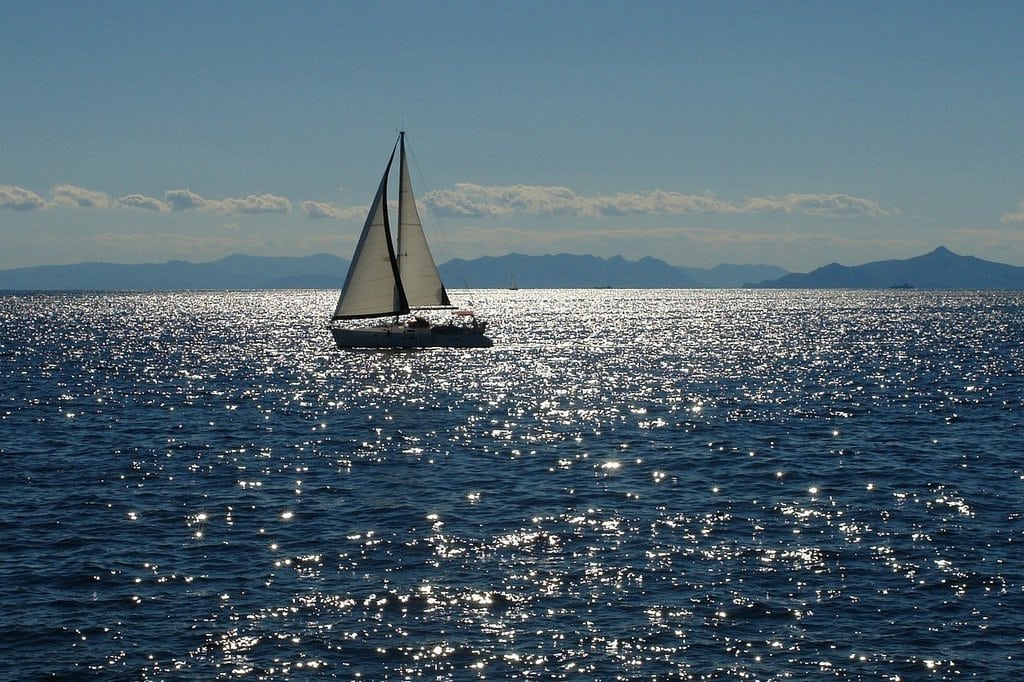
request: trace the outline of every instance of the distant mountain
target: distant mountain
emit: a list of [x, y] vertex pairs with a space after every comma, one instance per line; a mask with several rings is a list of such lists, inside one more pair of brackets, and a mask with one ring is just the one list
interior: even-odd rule
[[[441, 275], [450, 288], [508, 288], [513, 280], [521, 288], [611, 287], [616, 288], [689, 288], [750, 286], [768, 288], [885, 288], [904, 285], [919, 288], [1024, 289], [1024, 268], [958, 255], [941, 246], [930, 253], [905, 260], [886, 260], [850, 267], [833, 263], [808, 273], [785, 273], [783, 269], [765, 265], [722, 265], [709, 269], [676, 267], [650, 256], [633, 262], [619, 256], [606, 259], [594, 256], [564, 254], [536, 256], [517, 254], [468, 260], [454, 259], [440, 266]], [[349, 261], [325, 253], [304, 257], [264, 257], [233, 255], [213, 262], [197, 263], [178, 261], [134, 265], [95, 263], [0, 270], [0, 290], [155, 290], [188, 289], [342, 288]]]
[[710, 269], [687, 267], [679, 267], [680, 270], [705, 286], [712, 288], [739, 288], [750, 282], [762, 281], [780, 278], [789, 273], [784, 269], [776, 266], [766, 265], [748, 265], [722, 264]]
[[[0, 290], [130, 290], [316, 288], [341, 289], [349, 262], [327, 253], [304, 257], [264, 257], [236, 255], [205, 263], [178, 261], [142, 264], [85, 263], [0, 270]], [[739, 287], [745, 283], [784, 275], [787, 271], [767, 265], [720, 265], [711, 269], [675, 267], [651, 256], [632, 262], [620, 256], [605, 259], [596, 256], [564, 254], [536, 256], [510, 254], [500, 257], [484, 257], [471, 260], [454, 259], [440, 266], [441, 275], [450, 288], [508, 288], [513, 281], [521, 288], [613, 287], [618, 288], [674, 288]]]
[[0, 289], [9, 290], [141, 290], [295, 288], [341, 288], [349, 262], [328, 254], [317, 254], [305, 257], [264, 257], [233, 255], [213, 262], [199, 263], [172, 261], [160, 264], [136, 264], [84, 263], [60, 266], [45, 266], [0, 270]]
[[629, 261], [620, 256], [605, 259], [593, 256], [566, 254], [535, 256], [514, 253], [498, 257], [483, 257], [471, 260], [455, 259], [440, 266], [442, 277], [451, 287], [468, 286], [482, 288], [506, 288], [514, 281], [516, 285], [525, 288], [612, 287], [619, 288], [738, 288], [748, 282], [780, 277], [788, 273], [785, 269], [766, 265], [741, 265], [723, 264], [710, 269], [672, 266], [656, 258], [648, 257], [635, 261]]
[[499, 257], [483, 257], [472, 260], [454, 259], [438, 267], [443, 279], [450, 287], [507, 288], [514, 281], [517, 286], [524, 288], [568, 288], [581, 287], [648, 288], [683, 288], [704, 286], [679, 269], [651, 256], [635, 261], [629, 261], [620, 256], [606, 259], [588, 255], [559, 254], [555, 255], [531, 256], [514, 253]]
[[[205, 263], [178, 261], [142, 264], [83, 263], [59, 266], [45, 266], [0, 270], [0, 290], [162, 290], [191, 289], [342, 288], [349, 262], [328, 253], [305, 257], [263, 257], [236, 255]], [[497, 258], [487, 257], [470, 260], [455, 259], [439, 266], [448, 287], [507, 288], [514, 277], [519, 286], [538, 288], [592, 287], [651, 288], [702, 287], [707, 285], [679, 269], [653, 257], [631, 262], [619, 256], [607, 259], [592, 256], [560, 255], [530, 256], [511, 254]]]
[[833, 263], [804, 274], [792, 273], [771, 281], [764, 281], [751, 286], [763, 288], [878, 288], [901, 287], [956, 289], [1024, 289], [1024, 268], [984, 260], [971, 256], [961, 256], [941, 246], [930, 253], [905, 260], [884, 260], [851, 267]]
[[[1024, 268], [958, 255], [941, 246], [930, 253], [905, 260], [886, 260], [850, 267], [833, 263], [808, 273], [787, 273], [780, 268], [766, 265], [722, 265], [709, 269], [676, 267], [650, 256], [633, 262], [619, 256], [606, 259], [594, 256], [564, 254], [536, 256], [517, 254], [468, 260], [454, 259], [440, 266], [442, 276], [450, 288], [507, 288], [513, 281], [521, 288], [612, 287], [617, 288], [688, 288], [749, 286], [768, 288], [885, 288], [904, 285], [919, 288], [1024, 289]], [[233, 255], [213, 262], [197, 263], [178, 261], [134, 265], [95, 263], [0, 270], [0, 290], [129, 290], [314, 288], [341, 289], [349, 261], [325, 253], [304, 257], [264, 257]]]

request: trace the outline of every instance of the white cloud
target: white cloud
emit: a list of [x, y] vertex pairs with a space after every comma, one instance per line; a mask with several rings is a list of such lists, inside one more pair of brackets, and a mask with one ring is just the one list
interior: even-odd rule
[[165, 200], [172, 211], [195, 210], [201, 210], [208, 204], [204, 198], [188, 189], [179, 189], [177, 190], [170, 190], [165, 193]]
[[86, 189], [68, 184], [62, 184], [51, 189], [54, 205], [88, 208], [108, 208], [111, 204], [109, 196], [104, 193]]
[[782, 197], [773, 196], [750, 198], [739, 204], [719, 199], [711, 193], [692, 195], [656, 190], [646, 193], [622, 193], [611, 195], [583, 196], [568, 188], [556, 186], [484, 186], [468, 183], [459, 183], [453, 189], [431, 192], [424, 197], [424, 202], [437, 214], [452, 217], [488, 217], [507, 216], [519, 213], [546, 215], [564, 214], [591, 217], [634, 215], [674, 215], [686, 213], [705, 213], [726, 214], [779, 212], [831, 217], [853, 216], [880, 217], [890, 215], [896, 211], [885, 210], [874, 201], [845, 194], [788, 194]]
[[1016, 212], [1010, 213], [1010, 212], [1003, 214], [1000, 220], [1002, 223], [1017, 222], [1024, 222], [1024, 199], [1018, 205]]
[[874, 201], [845, 194], [788, 194], [781, 197], [771, 196], [747, 199], [741, 208], [744, 213], [762, 213], [767, 212], [796, 213], [815, 216], [840, 217], [849, 216], [884, 217], [897, 212], [884, 209]]
[[[450, 189], [431, 192], [423, 197], [423, 203], [435, 214], [450, 217], [501, 217], [519, 214], [540, 215], [567, 215], [593, 218], [623, 216], [702, 214], [748, 214], [781, 213], [833, 218], [856, 216], [875, 218], [898, 214], [898, 210], [882, 208], [876, 201], [846, 194], [791, 194], [749, 198], [739, 203], [720, 199], [712, 193], [686, 194], [661, 190], [647, 192], [584, 196], [564, 186], [533, 186], [529, 185], [487, 186], [460, 182]], [[16, 186], [0, 186], [0, 207], [27, 211], [52, 205], [97, 208], [129, 208], [158, 212], [195, 210], [227, 214], [292, 213], [292, 203], [285, 197], [267, 193], [235, 198], [208, 199], [188, 188], [168, 190], [162, 200], [139, 194], [129, 194], [113, 202], [107, 194], [63, 183], [53, 188], [53, 200], [50, 205], [33, 192]], [[338, 220], [363, 218], [365, 207], [341, 207], [329, 202], [303, 201], [300, 208], [309, 218]], [[1024, 222], [1024, 205], [1022, 201], [1018, 212], [1004, 214], [1002, 222]]]
[[195, 210], [214, 211], [229, 214], [282, 213], [291, 213], [291, 203], [287, 198], [271, 194], [249, 195], [243, 198], [229, 198], [218, 200], [206, 199], [189, 189], [168, 190], [164, 198], [172, 211]]
[[116, 201], [115, 206], [120, 207], [132, 208], [157, 212], [165, 212], [170, 210], [170, 206], [166, 203], [157, 199], [138, 194], [132, 194], [120, 198]]
[[44, 200], [33, 192], [20, 187], [8, 185], [0, 185], [0, 208], [8, 208], [19, 211], [29, 211], [43, 208], [47, 205]]
[[729, 202], [719, 200], [714, 194], [688, 195], [660, 190], [655, 190], [646, 194], [635, 194], [623, 193], [607, 196], [599, 196], [584, 200], [582, 215], [599, 216], [668, 214], [673, 215], [687, 213], [737, 213], [741, 210]]
[[301, 205], [302, 210], [311, 218], [320, 219], [338, 219], [341, 209], [333, 204], [321, 202], [309, 201], [304, 201]]
[[270, 194], [262, 194], [260, 195], [249, 195], [243, 198], [230, 198], [217, 201], [207, 201], [207, 205], [212, 205], [217, 210], [224, 213], [254, 214], [259, 213], [290, 213], [292, 208], [291, 203], [287, 198]]
[[301, 205], [302, 209], [308, 217], [316, 219], [356, 219], [365, 217], [366, 209], [362, 207], [357, 207], [343, 208], [327, 202], [304, 201]]
[[519, 213], [540, 214], [544, 215], [580, 213], [585, 200], [570, 189], [563, 187], [517, 185], [509, 186], [484, 186], [468, 183], [458, 183], [453, 190], [440, 190], [427, 194], [423, 200], [436, 214], [457, 217], [505, 216]]

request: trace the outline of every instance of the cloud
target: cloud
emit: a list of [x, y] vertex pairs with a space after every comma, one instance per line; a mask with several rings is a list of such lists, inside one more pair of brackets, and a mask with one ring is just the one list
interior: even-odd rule
[[292, 207], [291, 203], [287, 198], [270, 194], [262, 194], [260, 195], [249, 195], [243, 198], [232, 198], [215, 201], [208, 201], [206, 205], [213, 205], [219, 211], [225, 213], [253, 214], [258, 213], [280, 213], [287, 214], [291, 212]]
[[333, 204], [313, 201], [304, 201], [301, 205], [302, 210], [311, 218], [320, 219], [337, 219], [341, 209]]
[[458, 183], [453, 189], [436, 191], [425, 195], [424, 201], [435, 214], [451, 217], [498, 217], [522, 213], [542, 215], [572, 215], [590, 217], [637, 215], [672, 215], [692, 213], [739, 214], [778, 212], [830, 217], [860, 216], [877, 217], [891, 215], [896, 212], [884, 209], [874, 201], [845, 194], [788, 194], [782, 197], [773, 196], [750, 198], [739, 204], [719, 199], [710, 192], [693, 195], [657, 190], [646, 193], [620, 193], [612, 195], [583, 196], [566, 187], [517, 185], [507, 186], [484, 186], [468, 183]]
[[33, 192], [20, 187], [8, 185], [0, 185], [0, 208], [8, 208], [19, 211], [29, 211], [44, 208], [46, 203], [43, 199]]
[[54, 205], [88, 208], [108, 208], [111, 204], [109, 196], [104, 193], [86, 189], [68, 184], [62, 184], [52, 188], [53, 201]]
[[[567, 187], [522, 185], [488, 186], [460, 182], [451, 189], [434, 191], [423, 196], [423, 204], [436, 215], [459, 218], [505, 217], [518, 214], [541, 215], [564, 215], [595, 218], [601, 217], [700, 214], [750, 214], [777, 213], [836, 218], [857, 216], [875, 218], [898, 214], [898, 210], [882, 208], [876, 201], [847, 194], [791, 194], [749, 198], [739, 203], [720, 199], [712, 193], [688, 194], [659, 190], [647, 192], [584, 196]], [[30, 190], [8, 185], [0, 186], [0, 207], [28, 211], [52, 205], [93, 208], [129, 208], [158, 212], [202, 211], [229, 214], [292, 213], [292, 203], [285, 197], [267, 193], [235, 198], [208, 199], [188, 188], [168, 190], [162, 200], [139, 194], [129, 194], [113, 202], [107, 194], [63, 183], [53, 188], [53, 201], [49, 204]], [[364, 207], [341, 207], [328, 202], [303, 201], [300, 208], [309, 218], [337, 220], [363, 218]], [[1022, 201], [1018, 212], [1004, 214], [1001, 222], [1024, 222], [1024, 205]]]
[[132, 208], [157, 212], [165, 212], [170, 210], [170, 205], [157, 199], [137, 194], [132, 194], [120, 198], [115, 202], [115, 206], [120, 207]]
[[772, 196], [748, 199], [743, 204], [742, 213], [762, 213], [766, 212], [783, 213], [796, 213], [814, 216], [841, 217], [850, 216], [881, 217], [891, 215], [898, 212], [884, 209], [874, 201], [845, 194], [787, 194], [780, 198]]
[[172, 211], [194, 210], [213, 211], [229, 214], [290, 213], [292, 208], [291, 203], [287, 198], [271, 194], [249, 195], [243, 198], [229, 198], [218, 200], [206, 199], [189, 189], [180, 189], [167, 191], [164, 198]]
[[1000, 220], [1001, 223], [1018, 222], [1024, 222], [1024, 199], [1018, 205], [1016, 212], [1010, 213], [1004, 213]]
[[204, 198], [188, 189], [179, 189], [177, 190], [170, 190], [165, 193], [165, 200], [172, 211], [195, 210], [201, 210], [208, 204]]
[[308, 217], [316, 219], [357, 219], [365, 217], [366, 208], [362, 207], [355, 207], [343, 208], [327, 202], [304, 201], [301, 205], [301, 207]]
[[688, 195], [660, 190], [655, 190], [646, 194], [636, 194], [620, 193], [615, 195], [594, 197], [585, 200], [583, 215], [596, 216], [637, 215], [666, 214], [673, 215], [687, 213], [737, 213], [742, 211], [729, 202], [719, 200], [714, 194]]
[[516, 185], [510, 186], [484, 186], [468, 183], [458, 183], [453, 190], [440, 190], [427, 194], [423, 200], [435, 213], [452, 217], [485, 217], [504, 216], [520, 213], [548, 215], [581, 213], [585, 199], [566, 187]]

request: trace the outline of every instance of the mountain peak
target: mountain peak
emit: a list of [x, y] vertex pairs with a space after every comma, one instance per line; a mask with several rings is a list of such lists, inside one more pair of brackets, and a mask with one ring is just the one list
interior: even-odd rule
[[791, 274], [774, 281], [763, 282], [762, 286], [774, 288], [905, 288], [909, 287], [939, 289], [1024, 289], [1024, 268], [983, 260], [975, 257], [956, 254], [944, 246], [940, 246], [929, 253], [903, 260], [878, 261], [849, 267], [832, 264], [805, 274]]

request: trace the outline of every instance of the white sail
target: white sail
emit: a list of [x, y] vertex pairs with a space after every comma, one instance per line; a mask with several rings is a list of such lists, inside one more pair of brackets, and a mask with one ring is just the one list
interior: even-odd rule
[[451, 303], [442, 282], [424, 234], [413, 195], [405, 149], [403, 132], [400, 137], [399, 221], [397, 239], [397, 255], [401, 283], [410, 308], [450, 307]]
[[393, 152], [370, 210], [356, 249], [332, 319], [349, 319], [402, 314], [407, 313], [409, 309], [397, 271], [388, 221], [386, 191], [389, 173], [394, 157]]
[[[410, 313], [412, 309], [452, 307], [425, 239], [411, 188], [403, 134], [401, 133], [390, 158], [360, 237], [329, 328], [339, 348], [486, 348], [494, 344], [485, 334], [487, 322], [476, 318], [471, 311], [460, 311], [441, 324], [416, 315], [400, 322], [398, 316]], [[389, 173], [400, 146], [398, 249], [392, 243], [387, 201]], [[335, 321], [388, 316], [395, 315], [394, 321], [370, 325], [334, 324]]]

